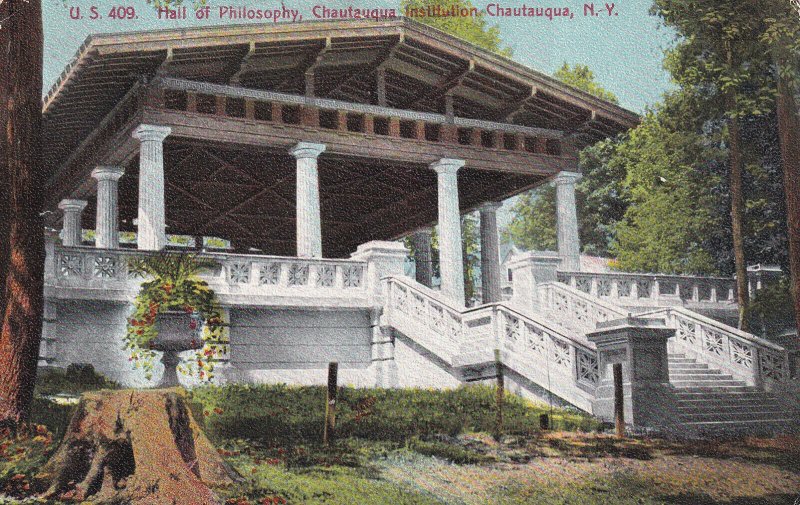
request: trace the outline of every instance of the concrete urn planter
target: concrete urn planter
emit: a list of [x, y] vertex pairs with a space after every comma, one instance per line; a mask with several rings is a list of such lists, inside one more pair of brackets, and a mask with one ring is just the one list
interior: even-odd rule
[[173, 387], [180, 386], [177, 375], [177, 366], [181, 360], [177, 354], [184, 351], [200, 349], [203, 345], [201, 336], [202, 326], [202, 320], [195, 315], [179, 311], [168, 311], [157, 315], [155, 323], [158, 335], [152, 342], [152, 349], [163, 353], [161, 361], [164, 366], [164, 373], [157, 387]]

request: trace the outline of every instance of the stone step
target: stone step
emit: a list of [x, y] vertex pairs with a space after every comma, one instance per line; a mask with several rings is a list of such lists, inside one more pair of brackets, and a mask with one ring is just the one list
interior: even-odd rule
[[778, 404], [770, 399], [756, 398], [739, 398], [735, 399], [694, 399], [690, 400], [682, 399], [678, 399], [678, 410], [689, 410], [702, 409], [706, 410], [725, 409], [755, 409], [769, 407], [773, 407]]
[[786, 418], [774, 418], [774, 419], [759, 421], [743, 421], [739, 420], [719, 421], [688, 421], [682, 424], [684, 428], [708, 433], [711, 432], [733, 432], [750, 435], [763, 434], [772, 434], [788, 432], [796, 432], [798, 429], [798, 423], [796, 419]]
[[693, 364], [697, 364], [697, 360], [688, 358], [671, 358], [667, 361], [670, 366], [687, 364], [689, 365]]
[[680, 405], [676, 408], [680, 413], [695, 414], [714, 412], [769, 412], [773, 414], [778, 414], [785, 413], [785, 410], [778, 405], [771, 402], [764, 402], [753, 404], [739, 404], [735, 403], [729, 404], [710, 404]]
[[712, 371], [709, 373], [674, 373], [670, 371], [670, 382], [683, 381], [707, 381], [712, 382], [733, 381], [733, 376], [728, 374], [722, 374], [717, 371]]
[[669, 382], [677, 388], [683, 388], [700, 387], [717, 389], [721, 391], [724, 391], [726, 387], [747, 387], [744, 382], [736, 380], [721, 380], [716, 378], [710, 379], [705, 379], [677, 380], [672, 380]]
[[721, 393], [728, 394], [747, 394], [760, 395], [770, 397], [774, 397], [773, 395], [757, 389], [740, 383], [738, 386], [729, 386], [722, 388], [707, 385], [701, 386], [678, 388], [675, 389], [675, 393], [680, 396], [711, 394], [717, 394]]
[[745, 421], [743, 422], [755, 421], [770, 422], [777, 418], [785, 417], [785, 414], [770, 412], [729, 412], [711, 413], [707, 412], [705, 413], [681, 413], [679, 417], [686, 422], [720, 422]]
[[674, 365], [670, 364], [669, 369], [670, 371], [697, 370], [708, 370], [714, 372], [720, 372], [716, 369], [710, 369], [707, 364], [686, 364], [680, 364]]
[[683, 353], [668, 353], [668, 357], [671, 358], [684, 358], [687, 356]]

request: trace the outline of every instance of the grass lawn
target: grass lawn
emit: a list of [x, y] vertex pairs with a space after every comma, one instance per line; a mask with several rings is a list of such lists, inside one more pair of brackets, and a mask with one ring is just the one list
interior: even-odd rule
[[[448, 391], [358, 389], [342, 388], [338, 407], [336, 439], [328, 447], [320, 445], [325, 390], [321, 387], [254, 386], [200, 387], [188, 395], [193, 413], [225, 459], [244, 477], [237, 489], [217, 489], [226, 504], [400, 504], [643, 504], [730, 505], [793, 504], [800, 495], [800, 439], [787, 437], [681, 442], [653, 438], [617, 439], [599, 432], [600, 424], [585, 415], [556, 409], [553, 413], [554, 431], [539, 431], [539, 415], [550, 409], [508, 396], [504, 416], [505, 433], [499, 442], [490, 436], [494, 420], [492, 387], [469, 387]], [[49, 456], [62, 434], [74, 406], [38, 398], [33, 418], [39, 426], [20, 439], [0, 439], [0, 493], [0, 503], [41, 503], [31, 498], [17, 502], [9, 495], [25, 496], [28, 479]], [[49, 396], [115, 385], [85, 375], [77, 383], [74, 376], [57, 375], [43, 380], [38, 390]]]

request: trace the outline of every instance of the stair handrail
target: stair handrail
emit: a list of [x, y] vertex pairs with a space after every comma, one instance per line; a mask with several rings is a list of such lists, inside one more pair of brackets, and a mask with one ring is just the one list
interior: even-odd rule
[[573, 287], [558, 281], [541, 283], [537, 288], [538, 300], [532, 300], [563, 316], [577, 325], [579, 329], [586, 331], [595, 330], [597, 322], [629, 317], [630, 312], [616, 305], [586, 293]]
[[751, 385], [760, 386], [786, 382], [791, 379], [790, 358], [792, 351], [783, 346], [682, 307], [669, 307], [642, 313], [642, 317], [656, 315], [665, 317], [676, 328], [676, 335], [671, 343], [682, 350], [703, 358]]

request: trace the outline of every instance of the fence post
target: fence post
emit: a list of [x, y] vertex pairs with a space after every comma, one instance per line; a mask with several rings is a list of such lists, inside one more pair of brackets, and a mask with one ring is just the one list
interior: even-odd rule
[[625, 434], [624, 401], [623, 380], [621, 363], [616, 363], [612, 365], [613, 369], [614, 395], [614, 414], [616, 434], [618, 438], [623, 438]]
[[338, 389], [338, 362], [330, 362], [328, 366], [328, 375], [326, 401], [325, 418], [325, 423], [323, 435], [323, 444], [328, 445], [329, 441], [333, 438], [335, 427], [336, 406]]
[[496, 374], [497, 377], [495, 401], [496, 399], [496, 414], [494, 432], [494, 437], [498, 442], [502, 436], [503, 428], [503, 415], [504, 393], [504, 378], [499, 348], [494, 350]]

